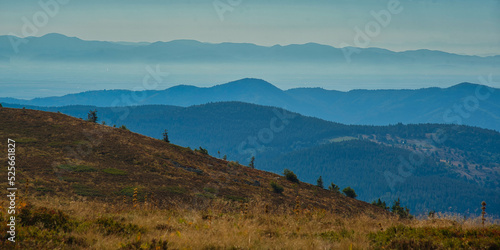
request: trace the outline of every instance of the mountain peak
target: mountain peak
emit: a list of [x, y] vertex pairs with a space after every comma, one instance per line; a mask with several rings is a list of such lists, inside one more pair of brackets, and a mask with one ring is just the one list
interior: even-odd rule
[[76, 41], [84, 41], [79, 38], [75, 37], [70, 37], [62, 34], [56, 33], [48, 33], [44, 35], [36, 38], [39, 38], [37, 39], [52, 40], [66, 40], [70, 39]]
[[171, 45], [178, 46], [197, 46], [202, 45], [205, 43], [196, 40], [182, 39], [177, 39], [179, 40], [174, 40], [166, 42], [160, 41], [154, 42], [149, 45], [154, 46], [173, 46]]
[[447, 88], [447, 89], [454, 90], [467, 90], [475, 88], [476, 88], [481, 85], [479, 84], [478, 84], [467, 82], [464, 82], [457, 84]]
[[48, 33], [42, 36], [39, 37], [48, 38], [69, 38], [68, 36], [58, 33]]
[[277, 87], [270, 83], [264, 80], [256, 78], [245, 78], [241, 79], [216, 86], [234, 86], [243, 87], [272, 88], [276, 88], [277, 90]]

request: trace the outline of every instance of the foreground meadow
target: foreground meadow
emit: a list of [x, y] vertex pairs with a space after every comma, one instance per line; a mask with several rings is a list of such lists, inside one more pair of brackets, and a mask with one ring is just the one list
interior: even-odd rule
[[[487, 220], [483, 227], [480, 218], [473, 218], [436, 214], [433, 218], [401, 219], [395, 216], [383, 216], [376, 218], [364, 215], [356, 217], [345, 217], [325, 210], [302, 206], [298, 199], [294, 208], [281, 207], [272, 207], [259, 200], [252, 200], [246, 203], [215, 199], [199, 199], [190, 206], [180, 205], [167, 208], [156, 208], [154, 199], [125, 199], [121, 202], [109, 203], [77, 197], [70, 199], [42, 197], [26, 199], [18, 206], [16, 244], [10, 243], [5, 235], [0, 243], [1, 249], [210, 249], [500, 249], [500, 226], [497, 221]], [[7, 203], [2, 203], [2, 225], [6, 224], [5, 208]], [[1, 234], [6, 235], [6, 227]]]

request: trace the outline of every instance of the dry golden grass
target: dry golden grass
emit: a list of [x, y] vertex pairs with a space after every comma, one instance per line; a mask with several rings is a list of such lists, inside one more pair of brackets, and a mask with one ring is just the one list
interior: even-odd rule
[[[370, 233], [381, 232], [389, 228], [401, 225], [417, 228], [452, 228], [473, 229], [482, 228], [480, 218], [465, 219], [461, 216], [437, 214], [433, 219], [424, 218], [411, 220], [400, 220], [393, 216], [383, 216], [375, 218], [365, 215], [346, 217], [322, 209], [310, 208], [291, 209], [283, 206], [265, 209], [267, 204], [257, 198], [250, 200], [247, 204], [219, 199], [213, 200], [202, 209], [191, 209], [183, 204], [166, 209], [159, 209], [139, 203], [135, 209], [130, 201], [128, 204], [110, 203], [77, 197], [72, 199], [49, 197], [30, 197], [30, 203], [37, 207], [45, 207], [56, 210], [60, 210], [69, 215], [74, 224], [71, 230], [55, 234], [49, 238], [37, 238], [35, 243], [29, 241], [25, 246], [22, 241], [17, 243], [24, 249], [34, 248], [75, 249], [136, 249], [131, 246], [141, 246], [147, 250], [153, 241], [167, 241], [169, 249], [372, 249], [373, 241], [369, 238]], [[96, 220], [108, 217], [122, 225], [134, 225], [134, 229], [127, 233], [105, 233]], [[19, 229], [21, 234], [26, 234], [29, 229], [33, 238], [40, 236], [33, 231], [47, 231], [42, 224]], [[58, 243], [69, 237], [80, 239], [75, 243]], [[488, 221], [488, 226], [494, 224], [498, 225], [498, 221]], [[152, 249], [164, 249], [159, 247]]]

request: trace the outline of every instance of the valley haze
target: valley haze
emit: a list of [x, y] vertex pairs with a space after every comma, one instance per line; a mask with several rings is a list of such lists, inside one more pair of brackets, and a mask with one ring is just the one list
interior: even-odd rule
[[[0, 96], [27, 99], [38, 97], [45, 97], [92, 90], [113, 89], [119, 84], [120, 88], [132, 90], [151, 89], [165, 89], [176, 85], [185, 84], [207, 87], [249, 77], [263, 79], [272, 83], [282, 89], [313, 87], [344, 91], [355, 89], [417, 89], [425, 87], [448, 87], [461, 82], [476, 83], [498, 88], [499, 84], [495, 77], [500, 74], [500, 56], [470, 56], [423, 49], [398, 52], [377, 48], [359, 48], [359, 53], [354, 53], [348, 62], [345, 55], [345, 49], [314, 43], [285, 45], [261, 46], [249, 43], [209, 43], [192, 40], [176, 40], [168, 42], [140, 43], [127, 43], [83, 40], [78, 38], [53, 33], [38, 37], [21, 38], [8, 35], [0, 36], [0, 85], [5, 86]], [[145, 88], [143, 81], [149, 75], [154, 76]], [[13, 49], [12, 40], [19, 45], [17, 52]], [[490, 76], [494, 79], [479, 80]]]

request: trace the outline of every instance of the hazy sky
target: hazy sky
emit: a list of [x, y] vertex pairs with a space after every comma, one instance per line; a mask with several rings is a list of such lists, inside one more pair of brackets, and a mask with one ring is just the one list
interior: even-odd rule
[[[387, 11], [389, 2], [398, 0], [311, 0], [305, 1], [283, 0], [107, 0], [51, 0], [27, 1], [1, 0], [0, 5], [0, 35], [11, 33], [22, 36], [26, 20], [33, 23], [37, 22], [41, 28], [29, 35], [40, 36], [49, 33], [59, 33], [88, 40], [129, 41], [168, 41], [178, 39], [193, 39], [205, 42], [247, 42], [261, 45], [288, 44], [313, 42], [340, 47], [348, 45], [364, 47], [379, 47], [397, 51], [426, 48], [464, 54], [487, 55], [500, 54], [500, 0], [400, 0], [400, 13], [392, 13], [387, 26], [380, 25], [380, 31], [375, 30], [368, 43], [361, 44], [354, 43], [356, 26], [361, 30], [377, 19], [370, 12]], [[53, 11], [52, 4], [47, 12], [39, 3], [54, 3], [55, 1], [68, 3], [59, 4], [59, 10]], [[44, 24], [44, 12], [48, 13], [48, 22]]]

